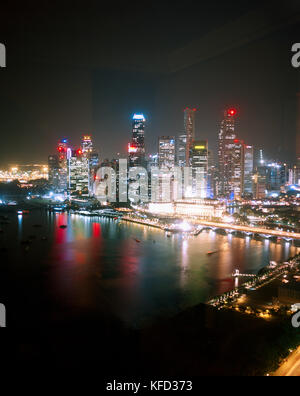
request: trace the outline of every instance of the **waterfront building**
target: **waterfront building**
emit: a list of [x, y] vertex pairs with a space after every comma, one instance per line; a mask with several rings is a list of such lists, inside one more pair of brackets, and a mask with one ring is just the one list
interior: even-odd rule
[[184, 199], [173, 202], [155, 202], [149, 203], [148, 207], [148, 211], [153, 214], [164, 215], [192, 217], [197, 217], [205, 219], [221, 218], [226, 210], [226, 206], [218, 201], [217, 200], [201, 199]]

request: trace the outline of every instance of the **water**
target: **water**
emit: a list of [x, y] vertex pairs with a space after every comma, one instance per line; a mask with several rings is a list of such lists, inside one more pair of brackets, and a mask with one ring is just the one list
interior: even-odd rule
[[[233, 287], [232, 272], [237, 269], [245, 273], [256, 273], [271, 260], [282, 261], [297, 253], [299, 249], [285, 242], [276, 244], [268, 240], [258, 241], [248, 238], [219, 235], [212, 231], [206, 231], [196, 237], [185, 237], [180, 234], [174, 234], [169, 239], [163, 231], [146, 226], [123, 222], [118, 223], [113, 220], [83, 217], [78, 215], [58, 214], [43, 212], [34, 212], [23, 216], [11, 215], [11, 225], [1, 227], [6, 230], [0, 237], [0, 247], [8, 247], [8, 252], [0, 256], [2, 264], [0, 269], [1, 279], [0, 298], [15, 299], [15, 306], [19, 306], [20, 301], [35, 313], [41, 310], [45, 310], [44, 314], [56, 316], [78, 311], [82, 312], [87, 311], [99, 314], [110, 312], [127, 323], [136, 326], [157, 317], [171, 315], [186, 308], [208, 300], [212, 296], [223, 293]], [[20, 241], [35, 236], [28, 252]], [[211, 256], [207, 255], [207, 251], [219, 251]], [[61, 229], [59, 225], [67, 225], [67, 229]], [[41, 224], [40, 228], [34, 227], [35, 224]], [[45, 236], [48, 240], [41, 240]]]

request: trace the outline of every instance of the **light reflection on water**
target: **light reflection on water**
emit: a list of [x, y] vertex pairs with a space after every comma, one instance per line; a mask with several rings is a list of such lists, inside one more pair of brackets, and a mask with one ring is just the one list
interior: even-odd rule
[[[257, 241], [249, 237], [239, 238], [232, 235], [220, 235], [212, 231], [205, 231], [196, 237], [185, 237], [180, 234], [175, 234], [168, 238], [163, 231], [145, 226], [128, 223], [119, 223], [109, 219], [98, 219], [65, 214], [44, 214], [37, 220], [34, 213], [23, 220], [17, 219], [17, 231], [20, 239], [25, 237], [35, 222], [41, 221], [43, 226], [42, 233], [47, 233], [48, 239], [45, 243], [37, 243], [29, 253], [34, 259], [47, 268], [47, 290], [53, 301], [66, 309], [87, 309], [101, 312], [109, 311], [131, 323], [138, 323], [143, 320], [160, 314], [172, 314], [183, 308], [204, 302], [211, 296], [225, 292], [235, 286], [231, 274], [237, 268], [240, 272], [255, 273], [272, 260], [278, 261], [285, 260], [298, 250], [290, 243], [276, 244], [269, 240]], [[210, 251], [217, 251], [211, 255], [206, 254]], [[67, 224], [67, 228], [59, 228]]]

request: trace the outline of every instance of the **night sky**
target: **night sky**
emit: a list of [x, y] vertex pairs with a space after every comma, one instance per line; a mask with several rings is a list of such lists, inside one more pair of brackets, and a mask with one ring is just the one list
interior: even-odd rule
[[[0, 165], [5, 166], [13, 163], [46, 162], [48, 155], [55, 151], [56, 143], [60, 137], [67, 136], [74, 144], [78, 144], [82, 133], [91, 133], [102, 158], [113, 158], [119, 152], [124, 154], [130, 137], [130, 118], [133, 112], [142, 111], [148, 120], [146, 135], [148, 153], [156, 151], [158, 135], [177, 135], [183, 131], [183, 109], [187, 106], [197, 107], [196, 137], [208, 139], [210, 147], [215, 151], [218, 129], [225, 106], [236, 106], [238, 110], [237, 132], [240, 138], [258, 148], [265, 148], [266, 155], [270, 158], [294, 162], [297, 118], [296, 93], [300, 91], [300, 70], [291, 67], [291, 48], [293, 43], [300, 42], [300, 24], [294, 21], [280, 26], [256, 37], [246, 37], [245, 42], [232, 48], [228, 47], [220, 54], [204, 55], [217, 46], [218, 38], [229, 33], [231, 24], [251, 11], [261, 14], [270, 26], [274, 25], [273, 13], [277, 15], [281, 11], [273, 1], [260, 12], [262, 1], [213, 1], [208, 4], [198, 1], [126, 1], [121, 6], [111, 2], [105, 7], [98, 1], [28, 1], [17, 6], [7, 5], [1, 9], [0, 40], [7, 47], [7, 69], [0, 69], [0, 128], [1, 132]], [[199, 39], [205, 40], [193, 53], [205, 56], [199, 61], [176, 69], [173, 55], [177, 49], [186, 47]], [[298, 1], [286, 1], [279, 6], [295, 15], [300, 11]], [[217, 32], [211, 40], [211, 32]], [[217, 30], [225, 26], [224, 31]]]

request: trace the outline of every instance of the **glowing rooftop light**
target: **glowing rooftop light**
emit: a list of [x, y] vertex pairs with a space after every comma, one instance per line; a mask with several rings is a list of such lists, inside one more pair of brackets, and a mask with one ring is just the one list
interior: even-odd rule
[[145, 121], [145, 118], [143, 114], [134, 114], [133, 116], [133, 120], [140, 120]]
[[232, 109], [234, 108], [230, 109], [229, 109], [227, 113], [228, 113], [229, 116], [233, 116], [236, 115], [237, 112], [236, 109]]

